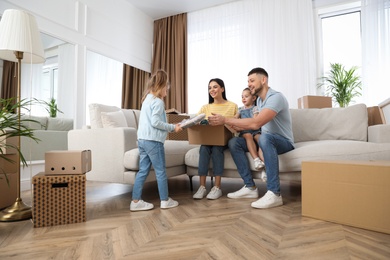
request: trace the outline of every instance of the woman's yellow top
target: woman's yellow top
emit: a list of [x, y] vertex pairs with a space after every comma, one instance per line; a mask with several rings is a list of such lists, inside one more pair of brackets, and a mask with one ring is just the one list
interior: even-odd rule
[[202, 106], [198, 114], [204, 113], [206, 115], [206, 119], [207, 118], [212, 115], [212, 113], [221, 115], [229, 118], [233, 117], [237, 114], [238, 110], [238, 106], [234, 102], [228, 101], [222, 104], [217, 104], [213, 103]]

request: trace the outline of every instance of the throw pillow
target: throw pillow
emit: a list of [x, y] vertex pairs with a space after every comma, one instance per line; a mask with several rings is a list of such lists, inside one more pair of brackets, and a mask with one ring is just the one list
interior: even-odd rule
[[104, 128], [126, 127], [127, 127], [127, 122], [125, 116], [121, 110], [118, 111], [114, 112], [101, 112], [101, 116], [103, 127]]
[[121, 109], [115, 106], [111, 106], [94, 103], [93, 103], [89, 105], [90, 119], [90, 125], [92, 129], [99, 128], [103, 128], [102, 120], [101, 119], [101, 113], [104, 112], [113, 112], [118, 111]]

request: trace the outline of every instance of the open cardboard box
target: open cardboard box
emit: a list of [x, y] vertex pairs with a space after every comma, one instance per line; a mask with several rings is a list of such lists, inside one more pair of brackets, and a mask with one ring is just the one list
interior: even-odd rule
[[227, 145], [228, 141], [232, 138], [234, 134], [234, 130], [225, 125], [216, 126], [206, 125], [196, 125], [188, 128], [188, 139], [190, 144], [213, 145], [219, 146], [223, 146]]

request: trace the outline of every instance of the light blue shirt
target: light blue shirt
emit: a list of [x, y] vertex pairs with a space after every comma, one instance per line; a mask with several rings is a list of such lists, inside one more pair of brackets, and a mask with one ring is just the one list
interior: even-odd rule
[[159, 98], [149, 93], [142, 104], [140, 115], [140, 119], [137, 133], [138, 139], [157, 141], [163, 143], [165, 142], [168, 132], [174, 131], [175, 125], [167, 123], [167, 119], [166, 115], [164, 102]]
[[257, 100], [257, 105], [260, 111], [265, 108], [271, 109], [278, 114], [270, 121], [261, 127], [262, 133], [267, 132], [280, 135], [284, 137], [289, 140], [294, 147], [294, 141], [292, 129], [292, 124], [288, 101], [283, 94], [274, 90], [269, 87], [266, 97], [264, 101], [259, 97]]

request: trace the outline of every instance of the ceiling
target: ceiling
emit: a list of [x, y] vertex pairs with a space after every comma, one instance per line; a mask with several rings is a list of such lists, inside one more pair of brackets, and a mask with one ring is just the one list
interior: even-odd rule
[[162, 18], [168, 17], [174, 15], [200, 10], [207, 8], [240, 0], [126, 0], [131, 4], [144, 13], [155, 20]]

